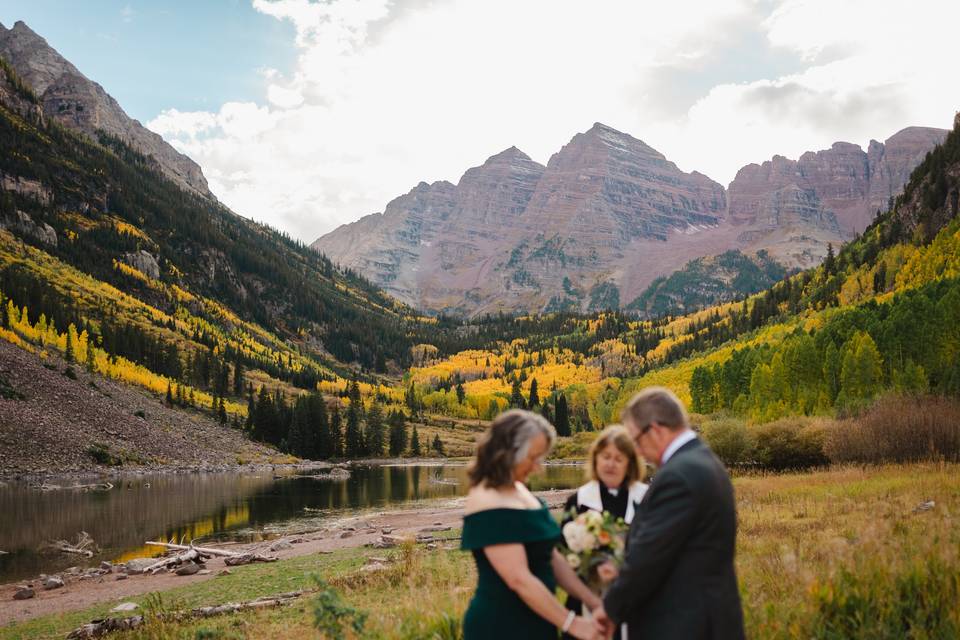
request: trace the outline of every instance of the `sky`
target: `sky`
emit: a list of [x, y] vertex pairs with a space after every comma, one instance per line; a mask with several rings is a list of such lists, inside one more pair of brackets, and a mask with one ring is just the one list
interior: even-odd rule
[[200, 164], [216, 196], [238, 213], [271, 224], [308, 243], [339, 225], [377, 211], [421, 181], [458, 180], [465, 170], [514, 144], [542, 164], [575, 135], [599, 121], [645, 141], [686, 171], [697, 170], [727, 186], [741, 166], [780, 154], [793, 158], [841, 140], [865, 146], [910, 125], [950, 127], [960, 104], [960, 83], [954, 82], [955, 25], [960, 23], [960, 4], [952, 0], [660, 0], [207, 0], [203, 2], [6, 0], [0, 6], [0, 21], [8, 27], [21, 18], [91, 78], [101, 83], [128, 111]]

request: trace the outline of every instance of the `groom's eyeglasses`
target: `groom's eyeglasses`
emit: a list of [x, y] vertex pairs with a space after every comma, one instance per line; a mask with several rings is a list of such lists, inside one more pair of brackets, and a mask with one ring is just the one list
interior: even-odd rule
[[647, 424], [641, 428], [637, 434], [632, 438], [636, 446], [640, 447], [640, 441], [645, 434], [651, 429], [653, 425], [652, 424]]

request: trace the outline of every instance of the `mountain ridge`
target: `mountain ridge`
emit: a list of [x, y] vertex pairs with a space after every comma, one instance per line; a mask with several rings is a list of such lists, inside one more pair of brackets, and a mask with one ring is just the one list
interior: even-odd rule
[[193, 160], [177, 151], [159, 135], [149, 130], [138, 121], [128, 116], [116, 100], [106, 92], [101, 85], [89, 79], [72, 64], [22, 21], [18, 21], [9, 30], [0, 23], [0, 54], [17, 72], [18, 76], [36, 92], [47, 116], [74, 130], [96, 139], [100, 130], [117, 137], [135, 149], [155, 160], [165, 175], [183, 188], [208, 198], [213, 198], [201, 169]]
[[[826, 256], [829, 243], [838, 246], [861, 231], [899, 190], [923, 155], [947, 134], [946, 130], [908, 126], [881, 143], [872, 139], [867, 152], [853, 143], [837, 142], [830, 149], [804, 153], [796, 161], [777, 154], [769, 161], [745, 165], [726, 189], [698, 171], [684, 172], [657, 150], [628, 134], [596, 121], [588, 130], [576, 134], [542, 166], [514, 146], [465, 171], [459, 182], [421, 183], [414, 190], [390, 201], [382, 214], [371, 214], [323, 235], [310, 245], [337, 262], [363, 273], [405, 303], [430, 311], [472, 316], [506, 311], [520, 313], [562, 309], [596, 311], [596, 301], [613, 299], [590, 293], [616, 290], [619, 305], [626, 306], [655, 280], [683, 268], [691, 260], [735, 250], [752, 255], [761, 250], [788, 269], [812, 267]], [[475, 175], [486, 181], [487, 195], [477, 188], [463, 194], [463, 181]], [[502, 189], [513, 196], [507, 203], [493, 199]], [[492, 171], [503, 163], [506, 171]]]

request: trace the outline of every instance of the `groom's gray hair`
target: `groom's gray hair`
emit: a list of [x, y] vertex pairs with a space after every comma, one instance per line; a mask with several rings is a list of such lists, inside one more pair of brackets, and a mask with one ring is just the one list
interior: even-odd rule
[[642, 429], [654, 423], [676, 431], [689, 428], [689, 417], [683, 404], [677, 396], [667, 388], [657, 386], [653, 386], [645, 389], [634, 396], [628, 403], [622, 413], [622, 421], [631, 421], [636, 428]]

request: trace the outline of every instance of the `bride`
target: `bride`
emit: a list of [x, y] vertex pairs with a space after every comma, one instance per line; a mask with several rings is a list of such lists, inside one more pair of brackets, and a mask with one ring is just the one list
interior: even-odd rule
[[524, 484], [527, 477], [541, 466], [556, 439], [554, 427], [539, 414], [521, 410], [510, 410], [498, 416], [482, 439], [469, 472], [470, 489], [466, 500], [461, 549], [472, 551], [477, 567], [478, 585], [464, 618], [464, 640], [556, 640], [558, 629], [578, 639], [603, 638], [603, 630], [595, 623], [566, 609], [553, 595], [557, 585], [592, 609], [603, 606], [601, 600], [587, 588], [555, 547], [562, 534], [545, 503], [533, 496]]

